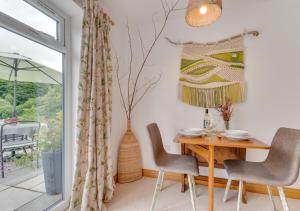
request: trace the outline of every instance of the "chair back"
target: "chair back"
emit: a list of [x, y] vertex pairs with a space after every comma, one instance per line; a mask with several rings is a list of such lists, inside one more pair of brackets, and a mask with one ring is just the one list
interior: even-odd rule
[[265, 163], [272, 173], [274, 175], [280, 178], [283, 183], [287, 186], [292, 185], [297, 179], [299, 174], [300, 162], [300, 130], [287, 128], [279, 128], [274, 137], [272, 143], [270, 151]]
[[40, 123], [38, 122], [29, 122], [21, 121], [23, 122], [9, 123], [5, 124], [1, 126], [0, 131], [0, 139], [2, 143], [9, 141], [29, 139], [33, 141], [34, 141], [35, 136], [39, 131], [40, 127]]
[[149, 124], [147, 127], [151, 142], [153, 151], [153, 154], [156, 165], [159, 165], [159, 157], [162, 155], [167, 154], [163, 146], [163, 144], [160, 131], [156, 123], [151, 123], [153, 124]]

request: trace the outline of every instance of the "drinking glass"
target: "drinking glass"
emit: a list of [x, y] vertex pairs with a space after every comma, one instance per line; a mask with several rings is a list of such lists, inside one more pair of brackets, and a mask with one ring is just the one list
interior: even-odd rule
[[205, 129], [205, 131], [210, 138], [213, 134], [213, 132], [217, 125], [215, 121], [213, 120], [211, 120], [209, 124]]

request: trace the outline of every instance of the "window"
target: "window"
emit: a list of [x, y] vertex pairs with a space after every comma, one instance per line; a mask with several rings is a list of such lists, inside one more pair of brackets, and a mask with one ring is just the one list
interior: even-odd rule
[[[0, 155], [3, 156], [4, 166], [3, 171], [0, 170], [0, 201], [6, 201], [0, 208], [6, 210], [44, 210], [69, 197], [71, 185], [70, 181], [72, 169], [71, 143], [66, 141], [71, 138], [71, 109], [66, 109], [71, 107], [71, 86], [68, 31], [69, 21], [67, 17], [51, 5], [35, 0], [0, 0], [0, 37], [1, 41], [0, 50], [0, 129], [0, 139], [5, 152]], [[11, 147], [12, 140], [15, 144]]]
[[57, 37], [57, 21], [47, 15], [34, 7], [28, 3], [22, 0], [0, 0], [0, 12], [1, 12], [37, 30], [47, 34], [51, 36], [56, 39]]
[[62, 58], [63, 60], [62, 55], [60, 52], [56, 51], [44, 46], [30, 40], [19, 35], [9, 31], [3, 28], [0, 28], [0, 40], [4, 41], [5, 39], [5, 42], [1, 42], [0, 48], [0, 52], [15, 53], [17, 53], [25, 56], [37, 62], [42, 65], [49, 67], [62, 73], [62, 68], [63, 70], [62, 63], [63, 65]]

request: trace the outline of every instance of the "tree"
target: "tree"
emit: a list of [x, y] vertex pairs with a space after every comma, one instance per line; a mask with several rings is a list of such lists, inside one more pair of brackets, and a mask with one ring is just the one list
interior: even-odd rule
[[7, 118], [11, 116], [12, 110], [12, 105], [5, 99], [0, 98], [0, 119], [3, 118]]
[[18, 106], [17, 105], [18, 117], [19, 120], [28, 121], [34, 121], [38, 119], [37, 113], [36, 110], [37, 104], [36, 99], [31, 98], [24, 103]]
[[48, 91], [46, 95], [37, 99], [37, 112], [40, 117], [52, 118], [56, 118], [57, 113], [62, 111], [63, 105], [63, 100], [62, 93], [63, 91], [61, 86], [55, 86], [48, 88]]
[[41, 97], [33, 98], [28, 99], [26, 102], [18, 106], [17, 105], [18, 117], [20, 120], [29, 121], [45, 121], [45, 120], [50, 118], [52, 119], [56, 117], [57, 113], [62, 111], [62, 105], [63, 101], [62, 94], [62, 87], [58, 86], [50, 86], [49, 85], [47, 94]]
[[[20, 105], [24, 103], [31, 98], [34, 98], [43, 96], [48, 92], [48, 88], [52, 86], [58, 86], [56, 85], [44, 84], [40, 83], [24, 82], [17, 82], [17, 86], [16, 95], [17, 105]], [[11, 96], [13, 95], [13, 83], [12, 81], [4, 80], [0, 79], [0, 98], [6, 98], [4, 97], [8, 95]]]

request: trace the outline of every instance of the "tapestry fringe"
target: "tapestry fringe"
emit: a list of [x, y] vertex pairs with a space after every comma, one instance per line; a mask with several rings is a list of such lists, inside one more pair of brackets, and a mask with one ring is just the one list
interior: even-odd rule
[[230, 85], [212, 88], [200, 89], [198, 88], [188, 87], [184, 85], [180, 84], [179, 87], [179, 98], [184, 102], [190, 105], [207, 108], [214, 108], [226, 102], [226, 98], [230, 99], [232, 103], [240, 103], [245, 101], [246, 100], [245, 91], [245, 85], [241, 83], [236, 83]]

